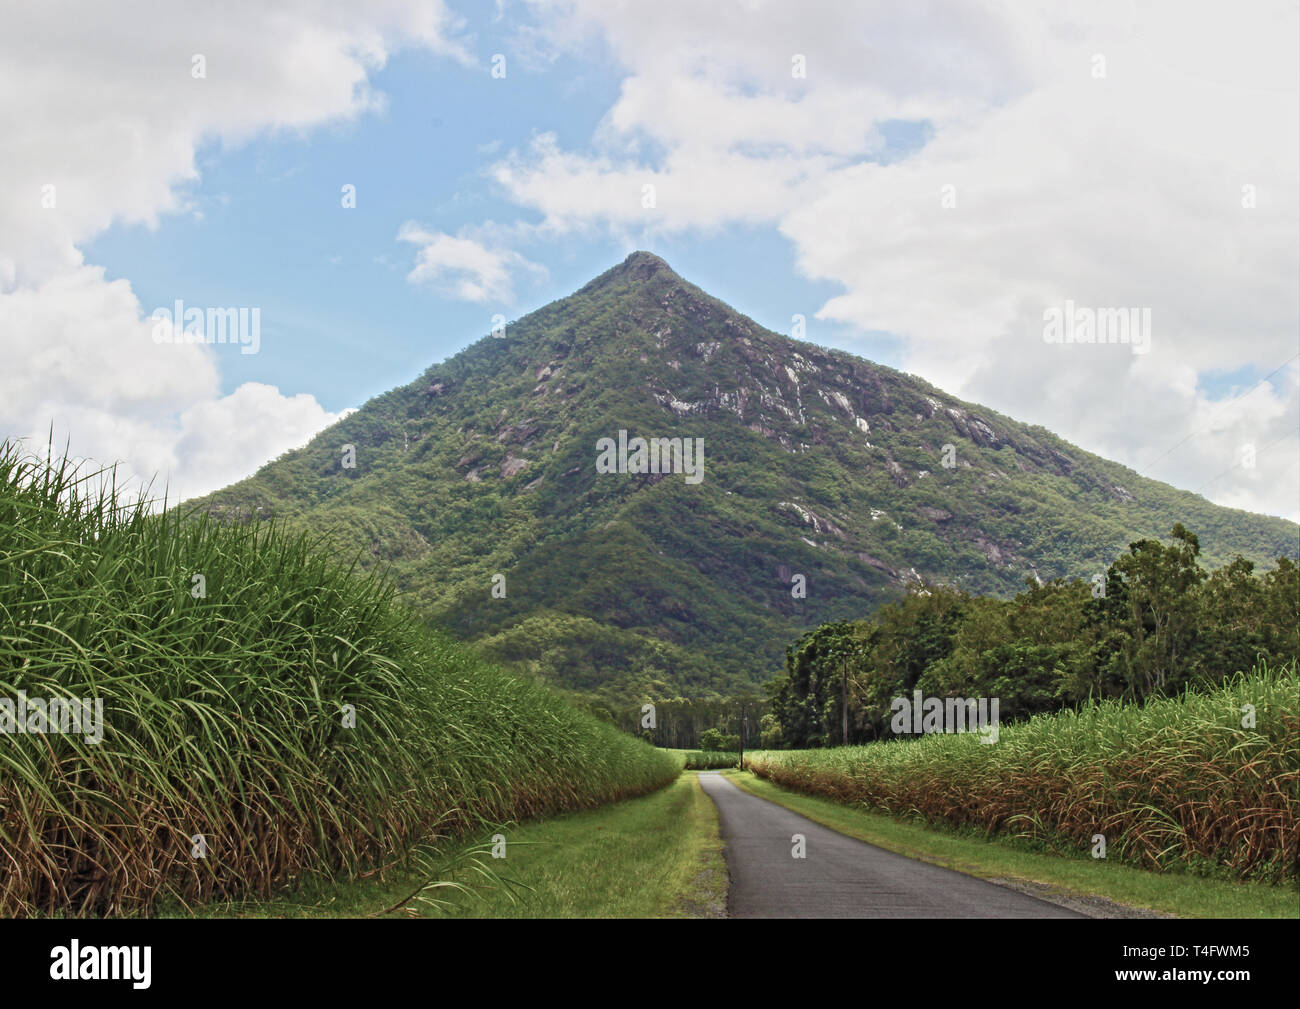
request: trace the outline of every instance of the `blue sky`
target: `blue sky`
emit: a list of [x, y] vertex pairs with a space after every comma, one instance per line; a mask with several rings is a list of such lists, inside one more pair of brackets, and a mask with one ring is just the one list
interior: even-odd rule
[[[539, 217], [505, 199], [486, 171], [508, 149], [524, 147], [539, 132], [554, 132], [562, 146], [584, 147], [617, 97], [621, 77], [594, 44], [576, 80], [568, 63], [508, 69], [507, 76], [484, 85], [485, 71], [417, 52], [401, 53], [371, 79], [386, 98], [386, 110], [352, 122], [266, 136], [232, 149], [215, 140], [199, 149], [200, 181], [184, 188], [193, 211], [164, 217], [158, 227], [118, 224], [85, 245], [88, 260], [105, 266], [109, 277], [129, 278], [145, 308], [171, 306], [178, 296], [189, 306], [259, 306], [262, 310], [262, 348], [256, 356], [221, 348], [222, 391], [228, 394], [245, 381], [269, 382], [287, 395], [310, 393], [330, 412], [358, 406], [487, 334], [498, 311], [511, 320], [577, 289], [632, 251], [625, 241], [595, 233], [520, 241], [518, 249], [547, 272], [525, 277], [509, 301], [471, 303], [407, 283], [416, 250], [396, 240], [399, 228], [408, 219], [449, 234], [490, 221], [534, 223]], [[897, 338], [814, 318], [815, 309], [841, 290], [837, 284], [806, 279], [795, 270], [795, 250], [776, 228], [738, 225], [703, 235], [643, 236], [634, 244], [663, 256], [682, 276], [776, 331], [789, 333], [793, 314], [804, 314], [807, 340], [828, 345], [843, 345], [890, 366], [900, 366]], [[888, 145], [870, 157], [885, 164], [921, 147], [929, 133], [928, 123], [884, 123]], [[356, 186], [356, 208], [341, 207], [342, 185]]]

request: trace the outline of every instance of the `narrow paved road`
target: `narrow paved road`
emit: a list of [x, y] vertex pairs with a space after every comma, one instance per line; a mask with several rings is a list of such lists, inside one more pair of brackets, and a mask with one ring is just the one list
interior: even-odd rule
[[[1063, 907], [948, 869], [921, 862], [848, 837], [770, 802], [742, 791], [718, 773], [700, 773], [701, 785], [717, 806], [731, 883], [728, 899], [728, 916], [739, 918], [1083, 918]], [[805, 858], [793, 857], [794, 834], [803, 834]]]

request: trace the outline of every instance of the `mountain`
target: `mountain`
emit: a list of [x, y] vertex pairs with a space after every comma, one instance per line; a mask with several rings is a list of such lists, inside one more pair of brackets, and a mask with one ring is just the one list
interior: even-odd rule
[[[636, 252], [577, 292], [529, 314], [365, 406], [249, 478], [197, 502], [222, 521], [273, 516], [335, 538], [342, 550], [361, 551], [364, 564], [385, 563], [414, 607], [498, 660], [542, 675], [569, 689], [617, 699], [724, 691], [755, 684], [779, 672], [789, 640], [824, 620], [859, 617], [919, 581], [947, 581], [981, 593], [1013, 594], [1028, 577], [1092, 577], [1138, 538], [1166, 536], [1178, 520], [1199, 534], [1205, 564], [1217, 567], [1239, 553], [1265, 567], [1278, 555], [1298, 556], [1295, 523], [1220, 507], [1084, 451], [1047, 432], [955, 398], [910, 375], [769, 331], [687, 282], [651, 253]], [[703, 473], [682, 472], [696, 455], [669, 458], [671, 472], [598, 472], [620, 456], [623, 437], [703, 439]]]

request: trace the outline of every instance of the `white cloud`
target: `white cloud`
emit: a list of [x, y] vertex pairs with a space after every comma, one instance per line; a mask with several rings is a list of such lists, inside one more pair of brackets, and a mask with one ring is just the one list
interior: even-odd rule
[[[201, 345], [156, 346], [128, 280], [106, 281], [100, 268], [84, 265], [80, 246], [114, 223], [157, 224], [161, 216], [186, 209], [185, 185], [198, 179], [195, 156], [200, 143], [238, 144], [267, 131], [304, 131], [320, 124], [357, 117], [383, 105], [368, 79], [401, 46], [418, 46], [467, 64], [471, 59], [453, 37], [458, 25], [441, 2], [315, 3], [179, 5], [162, 1], [129, 6], [82, 5], [73, 13], [58, 5], [8, 6], [0, 17], [0, 308], [0, 429], [0, 437], [28, 436], [43, 442], [52, 425], [58, 447], [67, 439], [72, 455], [122, 464], [131, 475], [158, 478], [186, 496], [211, 490], [243, 475], [337, 419], [308, 396], [285, 397], [271, 386], [249, 382], [223, 398], [216, 355]], [[194, 55], [204, 56], [206, 77], [192, 77]]]
[[[907, 367], [951, 391], [1055, 431], [1087, 448], [1141, 469], [1186, 437], [1148, 473], [1228, 504], [1299, 518], [1300, 393], [1293, 368], [1228, 409], [1204, 395], [1204, 381], [1245, 367], [1268, 373], [1295, 353], [1300, 317], [1300, 79], [1293, 45], [1300, 29], [1295, 4], [1263, 0], [1226, 9], [1170, 3], [996, 4], [707, 4], [668, 0], [651, 8], [576, 0], [558, 14], [539, 6], [538, 15], [554, 51], [573, 54], [597, 39], [627, 68], [620, 93], [585, 151], [565, 149], [547, 134], [497, 162], [492, 173], [504, 192], [555, 231], [601, 227], [618, 234], [714, 230], [732, 223], [775, 225], [794, 244], [799, 268], [809, 277], [841, 284], [844, 293], [821, 306], [818, 317], [897, 334], [906, 340]], [[1124, 347], [1052, 346], [1042, 342], [1043, 310], [1068, 299], [1085, 306], [1151, 308], [1152, 352], [1136, 356]], [[876, 163], [881, 122], [927, 120], [935, 131], [922, 150], [887, 164]], [[1252, 469], [1233, 465], [1245, 444], [1272, 445]], [[640, 206], [641, 185], [657, 187], [656, 208]], [[790, 76], [795, 53], [806, 59], [807, 79]], [[1243, 186], [1255, 186], [1257, 206], [1243, 208]], [[956, 206], [941, 205], [943, 186], [954, 186]]]
[[271, 385], [246, 382], [221, 399], [200, 401], [180, 414], [180, 435], [175, 444], [176, 465], [172, 468], [173, 486], [181, 499], [234, 483], [282, 453], [305, 444], [315, 434], [353, 411], [332, 414], [322, 409], [313, 397], [304, 393], [287, 398]]
[[57, 455], [66, 445], [74, 457], [119, 464], [124, 484], [157, 476], [156, 494], [167, 484], [172, 502], [215, 490], [255, 471], [259, 465], [306, 440], [341, 417], [323, 410], [311, 395], [283, 396], [273, 386], [246, 382], [228, 396], [221, 396], [216, 353], [206, 344], [155, 344], [152, 320], [141, 317], [141, 306], [125, 280], [105, 281], [101, 267], [83, 267], [63, 273], [36, 287], [20, 289], [0, 297], [0, 330], [6, 359], [21, 362], [21, 367], [0, 369], [0, 428], [6, 436], [26, 439], [29, 450], [42, 450], [51, 437]]
[[419, 247], [414, 267], [406, 277], [411, 284], [428, 286], [448, 296], [471, 302], [485, 303], [489, 302], [508, 303], [514, 298], [512, 276], [521, 271], [543, 274], [543, 269], [512, 250], [497, 246], [491, 247], [463, 231], [459, 236], [430, 231], [413, 221], [407, 221], [400, 227], [397, 239]]
[[672, 151], [660, 166], [650, 166], [629, 158], [616, 158], [602, 154], [586, 156], [560, 150], [553, 134], [540, 134], [525, 153], [516, 152], [494, 165], [490, 173], [518, 202], [537, 209], [545, 216], [540, 229], [561, 232], [608, 225], [651, 232], [709, 231], [737, 221], [755, 224], [773, 223], [814, 194], [810, 176], [823, 173], [828, 165], [823, 158], [798, 159], [790, 156], [755, 157], [715, 149]]

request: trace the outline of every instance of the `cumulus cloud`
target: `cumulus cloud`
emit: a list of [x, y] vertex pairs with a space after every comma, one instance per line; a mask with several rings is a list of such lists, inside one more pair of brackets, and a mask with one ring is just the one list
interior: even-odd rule
[[248, 382], [222, 397], [216, 352], [209, 344], [155, 343], [153, 320], [142, 317], [141, 307], [126, 280], [105, 281], [101, 267], [78, 267], [31, 288], [22, 288], [0, 297], [0, 338], [5, 356], [20, 365], [0, 370], [0, 428], [6, 436], [25, 439], [30, 449], [42, 449], [50, 438], [57, 453], [66, 446], [73, 456], [107, 465], [119, 463], [119, 476], [127, 485], [157, 477], [154, 493], [166, 487], [171, 501], [202, 494], [249, 475], [266, 461], [300, 444], [341, 417], [324, 410], [311, 395], [284, 396], [272, 386]]
[[315, 434], [353, 411], [346, 410], [336, 415], [324, 410], [310, 394], [285, 397], [274, 386], [251, 382], [242, 384], [229, 395], [219, 399], [199, 401], [180, 414], [180, 432], [173, 449], [175, 463], [171, 469], [173, 496], [179, 499], [191, 496], [199, 490], [223, 487], [242, 478], [266, 462], [308, 441]]
[[432, 288], [447, 296], [476, 303], [513, 301], [513, 277], [520, 272], [543, 274], [544, 269], [511, 249], [488, 245], [463, 231], [457, 236], [428, 230], [414, 221], [407, 221], [399, 229], [398, 240], [418, 246], [416, 264], [407, 276], [407, 282]]
[[[775, 225], [794, 245], [799, 270], [844, 290], [817, 310], [818, 317], [904, 338], [907, 368], [960, 395], [1052, 429], [1080, 445], [1143, 470], [1224, 503], [1298, 518], [1298, 386], [1294, 367], [1226, 407], [1224, 402], [1295, 355], [1300, 313], [1300, 96], [1294, 41], [1300, 29], [1295, 4], [1263, 0], [1225, 10], [1168, 3], [984, 4], [706, 4], [669, 0], [650, 8], [578, 0], [560, 9], [538, 7], [544, 33], [556, 53], [576, 52], [596, 40], [622, 62], [628, 76], [587, 148], [565, 149], [547, 135], [497, 161], [492, 173], [504, 192], [557, 231], [601, 226], [617, 233], [691, 232], [739, 223]], [[1067, 301], [1095, 308], [1146, 308], [1152, 312], [1151, 351], [1134, 355], [1128, 346], [1050, 345], [1043, 341], [1044, 312]], [[881, 126], [893, 119], [927, 123], [932, 140], [901, 159], [879, 158]], [[1270, 446], [1252, 468], [1233, 464], [1246, 445]], [[1221, 376], [1242, 371], [1250, 380], [1224, 392]], [[646, 183], [657, 190], [653, 209], [639, 201]], [[807, 76], [791, 74], [800, 57]]]
[[223, 398], [217, 358], [203, 345], [156, 345], [128, 280], [106, 281], [102, 269], [85, 264], [79, 247], [114, 223], [157, 225], [162, 216], [186, 208], [186, 186], [198, 179], [195, 156], [201, 143], [239, 144], [268, 131], [302, 132], [320, 124], [355, 118], [383, 105], [368, 79], [398, 48], [414, 45], [468, 64], [470, 57], [456, 39], [457, 22], [442, 3], [381, 0], [359, 7], [341, 2], [231, 3], [214, 8], [157, 1], [128, 6], [38, 4], [7, 7], [0, 19], [0, 331], [0, 436], [44, 439], [52, 427], [58, 446], [67, 440], [73, 455], [123, 465], [129, 473], [171, 482], [173, 497], [210, 491], [248, 472], [337, 419], [308, 396], [284, 396], [271, 386], [249, 383]]

